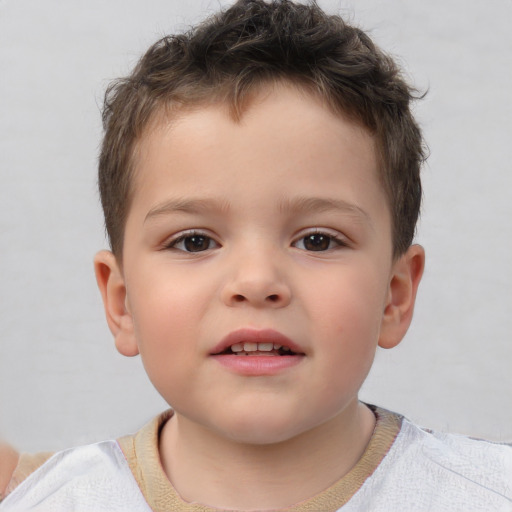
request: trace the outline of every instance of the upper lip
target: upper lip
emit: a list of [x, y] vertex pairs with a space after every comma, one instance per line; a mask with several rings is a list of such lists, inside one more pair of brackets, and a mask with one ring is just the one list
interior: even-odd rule
[[247, 342], [251, 343], [272, 343], [287, 347], [293, 352], [297, 354], [304, 354], [303, 350], [293, 341], [284, 335], [272, 329], [265, 329], [243, 328], [234, 331], [225, 336], [212, 350], [211, 354], [215, 355], [223, 352], [230, 347], [235, 344]]

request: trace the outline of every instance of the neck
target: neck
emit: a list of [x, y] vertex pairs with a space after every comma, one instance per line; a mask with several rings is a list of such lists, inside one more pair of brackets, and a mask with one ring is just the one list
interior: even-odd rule
[[283, 508], [305, 500], [324, 490], [348, 473], [362, 455], [371, 437], [375, 423], [374, 415], [367, 407], [355, 401], [341, 413], [327, 422], [309, 431], [282, 442], [271, 444], [246, 444], [226, 438], [177, 414], [168, 421], [162, 430], [160, 442], [160, 455], [165, 473], [183, 499], [188, 502], [194, 502], [222, 509], [259, 510]]

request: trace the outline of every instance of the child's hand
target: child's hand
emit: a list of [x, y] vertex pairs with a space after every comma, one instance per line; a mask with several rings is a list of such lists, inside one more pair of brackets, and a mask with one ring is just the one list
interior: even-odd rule
[[0, 442], [0, 500], [4, 498], [6, 489], [10, 481], [18, 462], [19, 456], [18, 452], [13, 448], [10, 445]]

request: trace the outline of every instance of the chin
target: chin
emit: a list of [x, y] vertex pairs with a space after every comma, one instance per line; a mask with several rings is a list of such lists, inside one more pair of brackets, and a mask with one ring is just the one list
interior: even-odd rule
[[286, 442], [305, 432], [308, 428], [302, 424], [302, 419], [292, 415], [275, 414], [269, 413], [265, 414], [260, 410], [254, 409], [251, 414], [245, 414], [238, 416], [233, 414], [220, 423], [213, 427], [226, 438], [242, 444], [253, 445], [271, 445]]

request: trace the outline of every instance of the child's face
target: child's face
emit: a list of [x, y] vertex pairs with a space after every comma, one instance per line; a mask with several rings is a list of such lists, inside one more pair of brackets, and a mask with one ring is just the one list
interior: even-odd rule
[[[147, 373], [159, 392], [181, 417], [233, 439], [264, 444], [288, 439], [326, 422], [357, 402], [357, 393], [370, 368], [376, 347], [387, 328], [386, 315], [392, 301], [390, 287], [395, 266], [392, 256], [390, 213], [377, 174], [377, 162], [372, 137], [357, 125], [335, 115], [310, 96], [283, 85], [261, 96], [248, 108], [239, 123], [233, 121], [224, 105], [215, 105], [188, 112], [169, 125], [161, 123], [146, 134], [137, 156], [133, 201], [126, 225], [122, 272], [112, 294], [117, 302], [118, 325], [113, 328], [120, 351], [130, 356], [140, 351]], [[240, 346], [244, 341], [286, 344], [289, 339], [296, 355], [282, 355], [265, 345], [251, 355], [234, 355], [223, 342]]]

